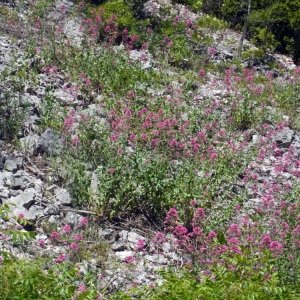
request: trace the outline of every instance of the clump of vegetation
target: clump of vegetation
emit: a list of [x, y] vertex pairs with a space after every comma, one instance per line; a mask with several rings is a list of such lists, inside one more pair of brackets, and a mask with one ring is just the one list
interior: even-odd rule
[[[22, 93], [23, 80], [27, 78], [36, 79], [36, 73], [42, 73], [49, 78], [66, 73], [70, 80], [63, 88], [65, 98], [57, 100], [54, 87], [50, 83], [40, 108], [40, 129], [51, 128], [64, 138], [56, 165], [61, 181], [71, 192], [74, 206], [92, 210], [103, 218], [112, 220], [142, 213], [149, 219], [159, 221], [165, 217], [166, 232], [156, 234], [152, 245], [164, 256], [163, 244], [168, 243], [179, 257], [187, 257], [182, 265], [177, 261], [170, 263], [170, 271], [161, 272], [165, 280], [162, 285], [113, 295], [111, 299], [131, 299], [137, 295], [144, 299], [230, 299], [297, 299], [299, 295], [299, 169], [300, 165], [295, 149], [291, 147], [283, 151], [277, 147], [274, 138], [289, 126], [299, 130], [300, 125], [298, 116], [300, 75], [299, 68], [288, 72], [284, 65], [275, 66], [278, 77], [271, 71], [262, 74], [254, 67], [242, 67], [237, 59], [234, 64], [215, 65], [214, 60], [218, 52], [209, 34], [228, 26], [225, 22], [211, 16], [205, 16], [194, 22], [180, 16], [171, 16], [165, 8], [148, 16], [142, 13], [144, 1], [127, 1], [113, 0], [96, 2], [94, 7], [81, 2], [76, 3], [74, 13], [83, 18], [76, 39], [67, 37], [62, 22], [50, 29], [46, 19], [48, 7], [45, 1], [32, 1], [28, 19], [32, 34], [27, 44], [27, 56], [35, 61], [35, 68], [22, 67], [15, 78], [16, 93]], [[55, 299], [91, 299], [109, 294], [96, 288], [96, 274], [81, 275], [75, 267], [96, 249], [105, 257], [105, 245], [99, 243], [88, 249], [84, 242], [84, 234], [75, 230], [86, 230], [88, 220], [83, 218], [78, 229], [67, 225], [60, 230], [47, 232], [51, 244], [65, 243], [67, 252], [26, 264], [1, 251], [0, 272], [5, 279], [0, 282], [0, 299]], [[0, 98], [0, 128], [2, 136], [7, 139], [15, 138], [22, 125], [26, 110], [20, 111], [21, 104], [15, 105], [15, 97], [4, 92]], [[271, 43], [277, 32], [260, 28], [255, 37], [261, 48], [243, 53], [245, 58], [265, 54]], [[228, 21], [237, 25], [232, 18], [244, 14], [243, 8], [237, 3], [229, 10], [226, 0], [221, 11], [216, 11]], [[262, 10], [277, 7], [270, 4], [259, 4], [254, 1], [254, 12], [260, 15]], [[269, 156], [268, 165], [274, 174], [271, 184], [266, 178], [266, 171], [261, 167]], [[201, 1], [180, 1], [196, 9], [202, 5]], [[203, 1], [203, 8], [209, 11], [213, 2]], [[140, 242], [136, 252], [146, 250], [147, 246]], [[220, 90], [216, 96], [202, 91]], [[46, 242], [39, 241], [38, 247], [44, 247]], [[5, 213], [0, 208], [0, 217], [5, 218]], [[293, 179], [287, 182], [284, 174]], [[19, 237], [13, 229], [9, 233]], [[291, 17], [290, 26], [295, 23]]]

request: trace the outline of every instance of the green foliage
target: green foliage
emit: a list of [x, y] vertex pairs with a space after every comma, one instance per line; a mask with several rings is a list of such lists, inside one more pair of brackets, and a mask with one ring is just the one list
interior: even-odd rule
[[[262, 48], [264, 52], [268, 49], [268, 51], [278, 50], [282, 52], [287, 52], [292, 54], [295, 61], [298, 62], [300, 55], [299, 47], [300, 39], [299, 29], [300, 31], [299, 16], [300, 2], [292, 0], [278, 1], [264, 1], [252, 0], [252, 5], [249, 23], [249, 29], [247, 33], [248, 39], [252, 39], [256, 44]], [[237, 1], [239, 0], [220, 0], [215, 6], [215, 1], [205, 0], [203, 6], [205, 11], [213, 14], [228, 21], [233, 27], [242, 30], [247, 12], [249, 0]]]
[[[266, 273], [260, 272], [241, 266], [239, 271], [234, 270], [232, 271], [222, 267], [218, 267], [214, 268], [214, 275], [210, 276], [204, 276], [199, 272], [186, 269], [175, 272], [171, 270], [166, 270], [160, 272], [165, 281], [161, 286], [152, 287], [145, 289], [134, 290], [131, 294], [122, 294], [116, 295], [114, 299], [130, 299], [128, 295], [138, 294], [141, 299], [178, 299], [191, 300], [214, 299], [250, 300], [255, 299], [263, 300], [272, 299], [297, 299], [300, 295], [300, 285], [295, 286], [287, 285], [284, 286], [279, 283], [277, 273], [270, 274], [270, 280], [265, 280]], [[244, 276], [251, 271], [252, 276]], [[243, 258], [243, 262], [246, 262], [247, 258]]]
[[[4, 300], [35, 299], [43, 299], [48, 300], [53, 299], [71, 299], [77, 292], [78, 287], [76, 287], [75, 282], [76, 280], [81, 279], [77, 268], [64, 263], [56, 265], [45, 270], [44, 271], [45, 266], [43, 262], [38, 260], [34, 262], [30, 262], [16, 259], [5, 254], [5, 258], [0, 265], [0, 274], [1, 278], [0, 285], [0, 298]], [[85, 291], [78, 297], [75, 299], [94, 299], [96, 292], [92, 289]], [[2, 256], [5, 253], [0, 253]]]
[[190, 8], [195, 12], [196, 12], [203, 8], [203, 0], [173, 0], [174, 3], [178, 3], [186, 5]]
[[213, 31], [214, 32], [220, 30], [222, 30], [228, 27], [228, 23], [222, 20], [210, 15], [205, 15], [201, 17], [200, 17], [197, 22], [197, 25], [202, 28], [207, 28]]
[[6, 140], [10, 140], [14, 139], [21, 129], [25, 117], [26, 117], [29, 105], [25, 102], [22, 101], [20, 95], [13, 95], [7, 91], [0, 95], [0, 138]]

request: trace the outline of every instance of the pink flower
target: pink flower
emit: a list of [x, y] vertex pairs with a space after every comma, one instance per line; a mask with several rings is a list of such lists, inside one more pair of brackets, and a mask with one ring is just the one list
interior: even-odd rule
[[178, 214], [175, 208], [171, 208], [167, 214], [166, 218], [164, 222], [166, 224], [170, 222], [170, 220], [178, 220]]
[[60, 253], [55, 261], [57, 263], [61, 263], [65, 261], [65, 255], [61, 254]]
[[264, 234], [260, 243], [261, 245], [265, 246], [269, 246], [271, 243], [271, 239], [268, 235]]
[[177, 225], [174, 229], [174, 234], [175, 234], [179, 236], [186, 235], [184, 234], [188, 233], [187, 227], [186, 229], [185, 227], [181, 225]]
[[279, 251], [283, 250], [283, 248], [282, 244], [276, 241], [272, 241], [269, 246], [269, 248], [272, 252]]
[[140, 250], [144, 250], [144, 249], [146, 245], [144, 240], [138, 240], [136, 247], [134, 250], [136, 251]]
[[82, 234], [77, 234], [74, 236], [74, 240], [78, 242], [80, 242], [83, 238]]
[[78, 244], [76, 243], [72, 243], [69, 248], [75, 251], [78, 251], [79, 249]]
[[79, 287], [78, 290], [80, 292], [85, 291], [83, 290], [87, 290], [89, 289], [85, 286], [83, 285]]
[[204, 77], [206, 74], [206, 72], [202, 69], [198, 71], [198, 76], [200, 77]]
[[42, 249], [45, 245], [45, 241], [43, 240], [39, 240], [38, 242], [38, 246], [42, 247]]
[[20, 213], [18, 216], [19, 219], [24, 219], [24, 214]]
[[239, 240], [236, 238], [230, 238], [228, 242], [228, 244], [237, 245], [239, 244]]
[[191, 200], [190, 203], [191, 206], [196, 206], [197, 203], [196, 200]]
[[131, 256], [127, 256], [125, 259], [125, 262], [128, 263], [133, 263], [134, 261], [134, 257], [130, 255]]
[[241, 232], [239, 226], [236, 224], [231, 224], [227, 232], [228, 235], [233, 236], [240, 236], [241, 234]]
[[72, 141], [72, 145], [75, 146], [80, 143], [80, 140], [77, 136], [73, 138]]
[[202, 208], [198, 208], [197, 210], [196, 208], [195, 215], [199, 216], [203, 218], [205, 218], [205, 213], [203, 209]]
[[84, 219], [83, 217], [80, 221], [80, 225], [84, 226], [85, 228], [88, 224], [88, 219], [84, 217]]
[[217, 238], [217, 234], [213, 231], [209, 233], [208, 236], [208, 237], [213, 239], [216, 238]]
[[71, 232], [71, 227], [68, 225], [66, 225], [62, 228], [61, 233], [62, 234], [67, 234]]
[[58, 232], [52, 232], [51, 235], [51, 239], [56, 240], [54, 241], [59, 241], [59, 236]]
[[153, 241], [155, 244], [159, 244], [160, 245], [164, 244], [166, 240], [165, 241], [165, 237], [163, 233], [162, 232], [158, 232], [153, 239]]
[[193, 233], [196, 235], [202, 235], [202, 231], [200, 227], [198, 226], [197, 226], [193, 229]]
[[109, 171], [112, 175], [115, 171], [115, 169], [114, 168], [110, 168]]

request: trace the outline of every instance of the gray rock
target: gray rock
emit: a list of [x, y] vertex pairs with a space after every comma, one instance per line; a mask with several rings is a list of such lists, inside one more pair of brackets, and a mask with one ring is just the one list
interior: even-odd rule
[[22, 207], [27, 209], [27, 210], [34, 204], [35, 200], [35, 193], [31, 192], [21, 192], [18, 196], [9, 198], [9, 199], [3, 201], [4, 205], [6, 203], [11, 203], [16, 205], [16, 207]]
[[20, 189], [24, 190], [29, 187], [34, 187], [34, 182], [33, 184], [34, 178], [32, 177], [26, 172], [22, 170], [18, 170], [17, 173], [15, 173], [13, 178], [11, 188], [16, 189]]
[[121, 240], [120, 239], [116, 241], [111, 245], [111, 249], [115, 251], [121, 251], [127, 249], [126, 245], [125, 244], [125, 243]]
[[10, 194], [9, 190], [5, 187], [4, 186], [0, 186], [0, 201], [1, 199], [5, 199], [9, 198]]
[[44, 211], [45, 215], [59, 215], [60, 211], [58, 206], [54, 204], [50, 204], [52, 205], [47, 206], [45, 210]]
[[59, 147], [62, 143], [62, 139], [60, 135], [56, 133], [51, 129], [48, 128], [43, 132], [41, 136], [35, 135], [30, 135], [20, 139], [22, 149], [27, 152], [31, 154], [44, 153], [50, 154], [55, 153], [59, 153]]
[[163, 264], [167, 263], [167, 260], [164, 255], [156, 254], [152, 254], [154, 255], [145, 255], [144, 258], [148, 261], [154, 263]]
[[294, 135], [294, 131], [287, 127], [284, 128], [284, 129], [276, 134], [274, 138], [274, 141], [276, 141], [278, 145], [278, 147], [283, 148], [288, 148], [292, 143]]
[[62, 205], [71, 205], [72, 202], [71, 199], [70, 195], [68, 191], [64, 189], [60, 189], [56, 194], [56, 196], [55, 197], [58, 202]]
[[135, 253], [132, 251], [127, 250], [125, 251], [120, 251], [115, 253], [115, 256], [122, 261], [123, 261], [128, 257], [130, 256], [134, 256]]
[[60, 134], [55, 133], [52, 129], [48, 128], [42, 134], [39, 141], [39, 146], [43, 152], [50, 154], [55, 153], [59, 153], [59, 145], [61, 145], [63, 141], [60, 135]]
[[21, 168], [23, 164], [23, 157], [17, 157], [15, 158], [8, 158], [5, 160], [4, 169], [8, 171], [14, 172]]
[[67, 212], [66, 217], [65, 215], [64, 221], [66, 224], [70, 224], [69, 225], [74, 227], [75, 226], [79, 225], [80, 221], [82, 218], [82, 216], [73, 212]]
[[29, 154], [33, 154], [35, 153], [37, 148], [38, 148], [39, 142], [39, 136], [37, 135], [29, 135], [25, 137], [20, 139], [21, 146], [22, 150], [29, 153]]
[[29, 208], [29, 213], [30, 213], [35, 217], [34, 220], [36, 220], [36, 219], [44, 216], [44, 208], [40, 206], [36, 205], [34, 205]]
[[99, 234], [102, 238], [107, 239], [111, 238], [113, 236], [114, 230], [112, 229], [100, 229], [99, 232]]
[[147, 69], [151, 68], [153, 61], [153, 59], [151, 55], [148, 51], [143, 51], [131, 50], [129, 53], [129, 58], [135, 61], [137, 61], [137, 60], [141, 62], [141, 68], [143, 69]]

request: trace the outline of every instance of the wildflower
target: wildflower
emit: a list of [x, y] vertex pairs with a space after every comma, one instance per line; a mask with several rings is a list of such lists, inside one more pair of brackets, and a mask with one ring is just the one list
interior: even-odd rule
[[80, 225], [84, 226], [85, 228], [88, 224], [88, 219], [84, 217], [84, 219], [83, 217], [80, 221]]
[[71, 227], [69, 225], [65, 225], [62, 229], [61, 234], [67, 234], [71, 232]]
[[230, 238], [228, 242], [228, 244], [238, 245], [239, 244], [239, 240], [236, 238]]
[[85, 291], [83, 290], [87, 290], [89, 289], [85, 286], [83, 285], [79, 287], [78, 290], [80, 292]]
[[56, 240], [54, 241], [59, 241], [59, 236], [58, 232], [52, 232], [51, 235], [51, 239]]
[[202, 231], [200, 227], [198, 226], [196, 226], [193, 230], [193, 232], [194, 234], [200, 236], [198, 235], [202, 235]]
[[268, 235], [264, 234], [260, 243], [261, 245], [265, 246], [269, 246], [271, 243], [271, 239]]
[[38, 242], [38, 246], [42, 247], [42, 249], [45, 245], [45, 241], [43, 240], [39, 240]]
[[165, 241], [165, 237], [163, 233], [162, 232], [158, 232], [158, 234], [157, 232], [154, 238], [153, 237], [153, 242], [156, 244], [160, 244], [160, 245], [164, 244], [166, 240]]
[[178, 220], [178, 214], [175, 208], [171, 208], [167, 214], [167, 215], [164, 222], [166, 224], [170, 222], [170, 220], [176, 220], [174, 221]]
[[64, 256], [66, 255], [60, 254], [59, 254], [57, 258], [56, 260], [55, 258], [55, 262], [57, 263], [61, 263], [64, 262], [66, 257]]
[[75, 146], [80, 143], [80, 139], [76, 136], [72, 139], [72, 145]]
[[133, 263], [134, 261], [134, 257], [130, 255], [131, 256], [127, 256], [124, 261], [127, 263]]
[[208, 237], [212, 239], [217, 238], [217, 234], [216, 233], [212, 231], [212, 233], [211, 231], [208, 235]]
[[239, 226], [236, 224], [231, 224], [227, 232], [228, 235], [233, 236], [240, 236], [241, 234], [241, 232]]
[[198, 208], [197, 210], [196, 208], [195, 215], [199, 216], [203, 218], [205, 217], [205, 213], [203, 209], [202, 208]]
[[198, 76], [200, 77], [204, 77], [206, 74], [206, 72], [202, 69], [198, 71]]
[[184, 234], [188, 233], [187, 227], [186, 229], [185, 227], [181, 225], [177, 225], [174, 229], [174, 234], [175, 234], [179, 236], [186, 235]]
[[77, 234], [74, 236], [74, 240], [78, 242], [80, 242], [83, 238], [82, 234]]
[[18, 216], [19, 219], [24, 219], [24, 214], [20, 213]]
[[79, 250], [78, 244], [76, 243], [72, 243], [69, 248], [72, 250], [77, 251]]
[[144, 240], [138, 240], [136, 247], [134, 250], [136, 251], [140, 250], [144, 250], [144, 249], [146, 245]]
[[282, 244], [276, 241], [272, 241], [269, 246], [269, 249], [273, 252], [277, 251], [281, 251], [283, 248]]
[[191, 200], [190, 203], [191, 206], [196, 206], [197, 203], [196, 200]]

